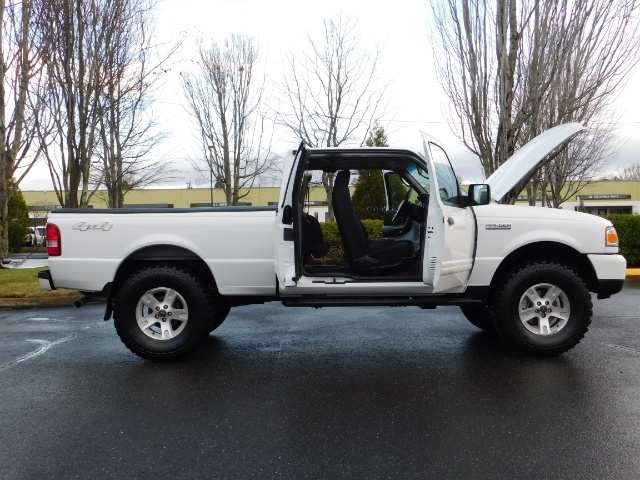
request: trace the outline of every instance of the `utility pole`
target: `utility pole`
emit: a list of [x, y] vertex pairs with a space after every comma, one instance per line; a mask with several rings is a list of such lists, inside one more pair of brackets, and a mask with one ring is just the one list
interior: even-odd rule
[[213, 164], [215, 151], [215, 145], [210, 145], [208, 146], [209, 150], [209, 154], [210, 158], [209, 159], [210, 181], [210, 203], [212, 207], [213, 205]]

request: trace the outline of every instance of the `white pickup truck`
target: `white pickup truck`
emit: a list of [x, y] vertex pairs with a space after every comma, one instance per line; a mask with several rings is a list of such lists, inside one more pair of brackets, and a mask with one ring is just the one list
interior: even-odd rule
[[[232, 307], [274, 301], [293, 307], [366, 306], [415, 306], [432, 309], [439, 305], [457, 305], [473, 325], [499, 334], [517, 348], [535, 354], [560, 354], [575, 346], [587, 332], [592, 316], [591, 292], [604, 299], [622, 290], [627, 262], [618, 253], [618, 236], [609, 220], [573, 211], [505, 205], [493, 202], [504, 197], [523, 176], [533, 171], [548, 155], [585, 128], [578, 124], [564, 124], [547, 131], [523, 147], [482, 185], [471, 185], [466, 193], [461, 190], [445, 152], [435, 139], [423, 133], [423, 151], [383, 148], [300, 148], [286, 156], [279, 202], [275, 207], [231, 207], [188, 209], [53, 209], [46, 228], [49, 269], [38, 274], [43, 289], [77, 289], [86, 295], [76, 305], [98, 296], [106, 299], [105, 321], [113, 314], [116, 331], [126, 346], [139, 356], [156, 361], [181, 357], [223, 322]], [[351, 203], [349, 187], [350, 170], [376, 169], [383, 177], [387, 195], [387, 212], [381, 238], [369, 238]], [[304, 211], [309, 181], [326, 172], [336, 172], [332, 200], [345, 257], [330, 256], [317, 220]]]

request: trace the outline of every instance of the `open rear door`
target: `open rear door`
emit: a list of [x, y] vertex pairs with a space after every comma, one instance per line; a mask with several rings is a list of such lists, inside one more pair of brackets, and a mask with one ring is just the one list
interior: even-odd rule
[[296, 152], [290, 152], [285, 156], [282, 181], [276, 215], [275, 234], [275, 269], [280, 291], [284, 291], [289, 287], [295, 286], [300, 276], [300, 266], [296, 262], [297, 255], [296, 246], [296, 237], [300, 230], [295, 228], [298, 221], [299, 212], [296, 204], [295, 195], [301, 183], [302, 172], [307, 151], [303, 141]]
[[430, 195], [427, 218], [425, 251], [423, 259], [423, 280], [425, 284], [434, 286], [433, 293], [454, 289], [464, 290], [473, 265], [474, 246], [476, 225], [471, 207], [463, 208], [460, 203], [460, 191], [455, 174], [444, 151], [433, 137], [423, 133], [425, 158], [429, 169]]

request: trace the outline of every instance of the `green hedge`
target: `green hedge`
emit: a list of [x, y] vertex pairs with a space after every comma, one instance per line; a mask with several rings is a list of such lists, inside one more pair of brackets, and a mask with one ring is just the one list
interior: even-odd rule
[[[332, 222], [325, 222], [320, 224], [322, 229], [325, 242], [329, 243], [331, 248], [325, 259], [332, 262], [335, 261], [342, 263], [346, 261], [341, 239], [336, 221]], [[382, 232], [383, 220], [361, 220], [370, 238], [378, 238], [382, 236]]]
[[614, 214], [604, 217], [612, 222], [618, 234], [620, 243], [620, 253], [626, 258], [628, 267], [640, 267], [640, 216], [628, 214]]

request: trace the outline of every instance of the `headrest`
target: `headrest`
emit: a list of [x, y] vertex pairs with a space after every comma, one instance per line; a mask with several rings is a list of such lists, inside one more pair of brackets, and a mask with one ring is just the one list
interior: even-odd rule
[[338, 172], [335, 179], [334, 186], [335, 187], [348, 187], [350, 176], [350, 171], [348, 170], [343, 170], [339, 172]]

